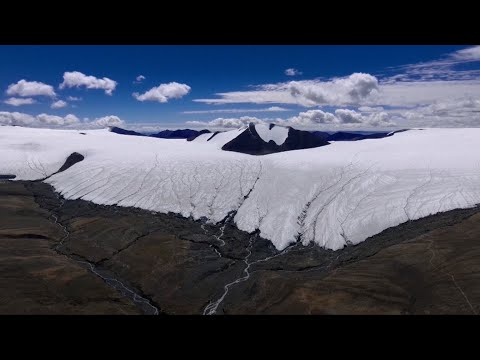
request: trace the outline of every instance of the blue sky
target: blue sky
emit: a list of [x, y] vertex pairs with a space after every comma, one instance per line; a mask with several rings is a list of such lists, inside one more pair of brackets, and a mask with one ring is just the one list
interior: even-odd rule
[[[0, 46], [0, 123], [11, 124], [22, 121], [33, 126], [92, 126], [95, 120], [113, 116], [125, 127], [136, 128], [147, 127], [232, 127], [249, 121], [270, 122], [315, 129], [354, 128], [358, 129], [427, 126], [478, 126], [480, 107], [480, 47], [470, 46], [204, 46], [76, 46]], [[52, 86], [52, 91], [38, 90], [39, 84]], [[148, 95], [141, 95], [162, 84], [167, 85]], [[68, 114], [73, 115], [77, 120], [63, 121]], [[70, 73], [70, 79], [64, 82], [64, 73]], [[98, 124], [110, 124], [108, 118]], [[22, 86], [16, 86], [21, 79], [25, 81]], [[140, 74], [146, 79], [135, 81]], [[74, 101], [68, 97], [82, 98]]]

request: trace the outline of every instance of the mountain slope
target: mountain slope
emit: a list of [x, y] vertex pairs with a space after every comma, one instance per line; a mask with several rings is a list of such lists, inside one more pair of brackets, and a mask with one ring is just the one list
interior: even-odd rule
[[110, 132], [122, 135], [139, 136], [147, 136], [147, 135], [130, 130], [123, 129], [118, 127], [110, 127], [109, 130]]

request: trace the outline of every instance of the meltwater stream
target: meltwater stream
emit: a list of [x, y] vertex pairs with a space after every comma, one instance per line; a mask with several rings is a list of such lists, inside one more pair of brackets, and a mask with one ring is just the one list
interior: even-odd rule
[[[120, 292], [124, 296], [130, 299], [147, 315], [159, 315], [159, 309], [153, 305], [149, 300], [143, 297], [120, 281], [120, 280], [101, 274], [94, 264], [85, 260], [79, 260], [69, 256], [60, 251], [59, 249], [70, 236], [70, 232], [68, 231], [67, 227], [60, 223], [57, 215], [51, 214], [55, 224], [61, 227], [65, 235], [63, 237], [58, 244], [53, 247], [53, 250], [59, 254], [69, 258], [80, 264], [86, 265], [88, 270], [93, 274], [101, 279], [109, 286]], [[61, 204], [58, 208], [59, 209], [63, 206], [65, 199], [59, 197]]]

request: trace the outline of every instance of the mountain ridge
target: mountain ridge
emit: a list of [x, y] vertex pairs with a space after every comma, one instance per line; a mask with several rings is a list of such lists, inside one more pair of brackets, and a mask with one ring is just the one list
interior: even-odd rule
[[210, 130], [205, 129], [198, 131], [199, 130], [186, 129], [168, 130], [163, 130], [157, 133], [150, 134], [140, 133], [132, 130], [128, 130], [118, 127], [112, 126], [114, 127], [109, 127], [109, 131], [121, 135], [139, 136], [148, 137], [168, 139], [187, 139], [191, 141], [198, 136], [205, 133], [210, 133]]

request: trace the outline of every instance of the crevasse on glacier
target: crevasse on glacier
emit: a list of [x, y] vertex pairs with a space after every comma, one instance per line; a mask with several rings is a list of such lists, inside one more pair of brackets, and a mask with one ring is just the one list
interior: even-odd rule
[[[306, 244], [312, 241], [325, 248], [337, 250], [348, 244], [356, 244], [389, 227], [438, 212], [474, 206], [480, 201], [480, 145], [480, 129], [444, 129], [410, 130], [390, 137], [352, 142], [337, 142], [318, 148], [285, 152], [258, 157], [220, 150], [221, 146], [246, 129], [217, 134], [210, 142], [204, 134], [193, 142], [116, 135], [105, 130], [89, 130], [84, 136], [73, 130], [32, 129], [3, 126], [0, 130], [0, 174], [15, 174], [18, 180], [40, 179], [58, 170], [69, 154], [76, 152], [85, 156], [85, 160], [46, 180], [67, 199], [82, 199], [101, 204], [137, 207], [157, 212], [172, 212], [196, 219], [206, 218], [213, 223], [221, 221], [235, 211], [234, 221], [240, 229], [251, 232], [259, 228], [261, 236], [272, 241], [278, 249], [283, 249], [290, 243], [299, 240]], [[277, 132], [271, 135], [280, 142]]]

